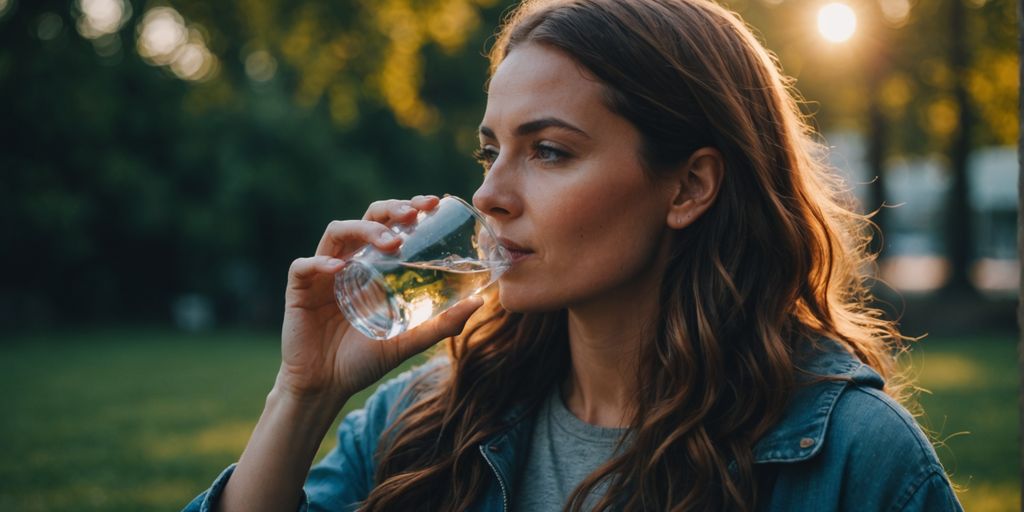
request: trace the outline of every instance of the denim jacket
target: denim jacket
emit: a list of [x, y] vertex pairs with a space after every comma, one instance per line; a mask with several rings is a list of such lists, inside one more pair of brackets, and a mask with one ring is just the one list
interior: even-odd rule
[[[773, 482], [757, 506], [760, 511], [907, 511], [938, 512], [962, 510], [931, 444], [907, 411], [881, 391], [884, 382], [878, 374], [835, 343], [826, 341], [825, 350], [802, 368], [815, 375], [841, 377], [798, 388], [779, 423], [754, 446], [754, 461], [760, 474], [769, 473]], [[338, 445], [310, 471], [298, 511], [355, 511], [374, 486], [375, 453], [380, 435], [409, 404], [401, 401], [402, 392], [413, 378], [438, 361], [403, 374], [379, 387], [362, 409], [349, 413], [338, 428]], [[479, 512], [510, 511], [516, 480], [530, 441], [532, 419], [509, 411], [510, 426], [478, 446], [480, 454], [491, 470], [489, 487], [472, 510]], [[207, 491], [195, 498], [184, 510], [188, 512], [212, 511], [235, 467], [226, 468]]]

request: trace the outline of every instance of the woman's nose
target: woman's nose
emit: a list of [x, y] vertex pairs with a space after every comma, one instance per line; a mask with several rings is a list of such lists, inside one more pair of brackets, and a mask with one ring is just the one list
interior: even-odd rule
[[487, 174], [483, 182], [474, 194], [472, 198], [474, 206], [488, 216], [503, 220], [509, 219], [519, 215], [522, 209], [520, 200], [514, 189], [513, 184], [498, 176], [493, 167]]

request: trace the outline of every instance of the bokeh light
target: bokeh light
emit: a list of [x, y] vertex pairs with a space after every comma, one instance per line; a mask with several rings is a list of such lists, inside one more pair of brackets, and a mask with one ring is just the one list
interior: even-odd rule
[[3, 17], [13, 6], [14, 0], [0, 0], [0, 17]]
[[208, 48], [201, 30], [197, 27], [190, 27], [179, 13], [171, 7], [156, 7], [147, 11], [137, 28], [137, 51], [147, 63], [158, 66], [166, 66], [179, 78], [191, 81], [200, 81], [208, 79], [215, 75], [218, 67], [217, 59]]
[[138, 41], [137, 45], [139, 54], [145, 59], [156, 65], [165, 65], [170, 64], [176, 51], [186, 43], [188, 32], [182, 17], [177, 11], [169, 7], [157, 7], [148, 11], [143, 18], [139, 26]]
[[38, 19], [36, 26], [36, 35], [40, 40], [47, 41], [52, 40], [59, 36], [63, 28], [63, 22], [60, 16], [52, 12], [48, 12], [41, 15]]
[[880, 0], [879, 5], [885, 20], [891, 25], [895, 27], [901, 27], [905, 25], [909, 19], [910, 14], [912, 7], [910, 0]]
[[213, 61], [213, 57], [204, 44], [196, 43], [188, 43], [179, 48], [173, 61], [170, 66], [172, 71], [180, 78], [188, 80], [200, 80], [206, 77], [211, 69]]
[[91, 39], [97, 39], [104, 36], [115, 33], [127, 22], [131, 15], [131, 7], [123, 0], [76, 0], [75, 7], [79, 14], [77, 22], [77, 30], [84, 37]]
[[846, 4], [837, 2], [823, 6], [819, 11], [817, 19], [819, 32], [826, 40], [836, 43], [844, 42], [851, 38], [856, 29], [857, 23], [857, 18], [855, 12]]
[[269, 53], [263, 50], [257, 50], [250, 53], [245, 57], [244, 64], [246, 74], [251, 79], [258, 82], [270, 81], [276, 73], [277, 67], [276, 59]]
[[120, 54], [122, 47], [122, 42], [120, 37], [116, 34], [109, 34], [93, 40], [93, 46], [98, 55], [102, 57], [114, 57]]

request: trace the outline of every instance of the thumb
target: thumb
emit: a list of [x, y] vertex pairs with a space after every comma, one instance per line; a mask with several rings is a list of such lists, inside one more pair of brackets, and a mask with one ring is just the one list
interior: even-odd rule
[[411, 330], [405, 332], [386, 342], [394, 345], [400, 362], [426, 349], [444, 339], [461, 333], [472, 314], [481, 307], [484, 301], [480, 296], [474, 295], [459, 302], [436, 317]]

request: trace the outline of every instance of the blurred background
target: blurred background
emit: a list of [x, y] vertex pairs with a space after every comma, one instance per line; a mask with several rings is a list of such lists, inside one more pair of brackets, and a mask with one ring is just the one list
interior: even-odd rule
[[[486, 50], [497, 22], [512, 2], [493, 0], [225, 0], [220, 2], [115, 0], [0, 0], [0, 222], [4, 235], [0, 289], [0, 400], [4, 413], [0, 423], [0, 511], [164, 510], [180, 508], [240, 454], [276, 373], [283, 289], [290, 260], [311, 253], [329, 220], [359, 217], [370, 201], [425, 193], [470, 196], [482, 177], [471, 156], [485, 102]], [[967, 510], [1006, 511], [1020, 509], [1015, 313], [1020, 280], [1016, 239], [1018, 106], [1017, 5], [1011, 0], [736, 0], [723, 2], [752, 24], [805, 99], [804, 106], [855, 196], [882, 228], [877, 296], [908, 336], [925, 336], [903, 360], [917, 378], [919, 421], [927, 428]]]

